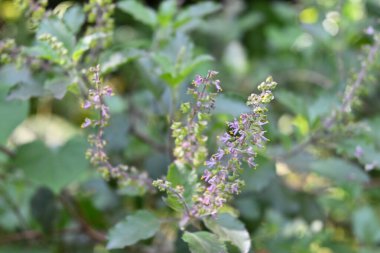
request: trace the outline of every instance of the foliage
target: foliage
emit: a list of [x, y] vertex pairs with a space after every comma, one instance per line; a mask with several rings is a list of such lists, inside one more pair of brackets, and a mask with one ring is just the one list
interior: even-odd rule
[[81, 1], [3, 0], [0, 4], [0, 252], [194, 252], [198, 253], [231, 252], [327, 253], [338, 252], [380, 252], [379, 179], [380, 158], [379, 73], [380, 27], [378, 23], [380, 5], [377, 0], [283, 1], [181, 1], [97, 0]]

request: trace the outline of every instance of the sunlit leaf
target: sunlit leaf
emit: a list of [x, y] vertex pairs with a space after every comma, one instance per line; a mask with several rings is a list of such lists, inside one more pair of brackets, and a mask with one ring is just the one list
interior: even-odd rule
[[143, 23], [152, 27], [156, 26], [157, 24], [157, 16], [154, 10], [146, 6], [145, 6], [139, 2], [134, 0], [124, 0], [126, 1], [122, 1], [117, 4], [118, 8], [134, 17], [137, 20]]
[[243, 223], [236, 218], [226, 213], [219, 214], [216, 220], [211, 218], [205, 219], [205, 226], [218, 236], [220, 240], [225, 241], [229, 241], [234, 245], [239, 248], [241, 253], [248, 253], [250, 249], [251, 245], [251, 240], [248, 232], [245, 227]]
[[183, 240], [188, 243], [191, 253], [227, 253], [226, 248], [224, 244], [218, 240], [217, 236], [211, 233], [202, 231], [203, 232], [194, 232], [196, 233], [185, 232], [183, 236], [182, 237]]

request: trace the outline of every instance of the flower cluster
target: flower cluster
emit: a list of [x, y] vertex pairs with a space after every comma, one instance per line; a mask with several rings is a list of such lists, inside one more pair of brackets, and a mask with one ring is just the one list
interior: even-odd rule
[[6, 39], [2, 41], [0, 41], [0, 64], [7, 64], [11, 62], [18, 53], [18, 49], [14, 40], [15, 39]]
[[[184, 165], [188, 166], [192, 169], [192, 173], [196, 173], [196, 169], [203, 165], [207, 156], [207, 150], [206, 145], [207, 137], [203, 133], [207, 125], [211, 110], [214, 108], [216, 96], [222, 90], [219, 80], [215, 80], [215, 78], [218, 73], [215, 71], [208, 71], [208, 74], [204, 77], [197, 75], [192, 82], [192, 86], [188, 89], [188, 93], [193, 97], [193, 101], [190, 104], [189, 102], [181, 104], [181, 111], [186, 117], [184, 122], [177, 121], [172, 124], [171, 128], [175, 143], [174, 151], [173, 152], [175, 159], [174, 163], [179, 166]], [[178, 199], [178, 200], [183, 206], [186, 213], [183, 220], [185, 224], [190, 215], [190, 209], [184, 198], [184, 188], [180, 185], [173, 187], [171, 182], [161, 179], [153, 181], [153, 186], [157, 188], [161, 191], [165, 191], [170, 195]]]
[[48, 0], [36, 0], [38, 1], [32, 0], [16, 0], [17, 5], [18, 5], [21, 10], [25, 10], [26, 8], [26, 16], [30, 18], [27, 19], [28, 23], [28, 27], [33, 30], [36, 29], [44, 16], [46, 12], [46, 8], [48, 4]]
[[56, 62], [62, 66], [63, 66], [69, 62], [70, 61], [68, 58], [68, 51], [67, 49], [62, 42], [58, 40], [55, 36], [52, 35], [47, 33], [42, 33], [44, 34], [39, 35], [38, 40], [43, 41], [41, 42], [46, 42], [53, 51], [57, 53], [57, 59], [55, 59]]
[[125, 184], [132, 183], [139, 186], [150, 186], [151, 182], [146, 173], [139, 173], [135, 168], [124, 165], [120, 165], [114, 166], [110, 163], [109, 158], [105, 150], [107, 142], [104, 139], [104, 128], [108, 125], [110, 117], [109, 107], [105, 103], [104, 98], [113, 95], [112, 87], [107, 86], [103, 86], [100, 77], [100, 65], [90, 69], [90, 71], [93, 75], [92, 82], [94, 88], [89, 90], [88, 95], [88, 99], [83, 102], [82, 108], [87, 109], [92, 108], [99, 112], [99, 116], [95, 119], [86, 118], [81, 126], [82, 128], [93, 127], [97, 129], [96, 133], [88, 135], [88, 140], [91, 147], [87, 150], [86, 155], [93, 166], [97, 167], [102, 174], [107, 179], [116, 179]]
[[[210, 112], [214, 107], [216, 95], [221, 91], [220, 81], [214, 79], [218, 72], [214, 71], [209, 71], [206, 77], [204, 77], [197, 75], [195, 79], [192, 83], [192, 87], [188, 88], [188, 94], [192, 95], [193, 99], [193, 103], [183, 103], [181, 106], [181, 112], [187, 116], [184, 123], [179, 121], [173, 123], [171, 127], [173, 136], [175, 140], [174, 157], [176, 158], [176, 162], [185, 163], [195, 169], [204, 163], [207, 156], [207, 149], [205, 145], [208, 137], [202, 134], [206, 127]], [[212, 93], [211, 90], [217, 91]]]
[[[87, 14], [88, 23], [95, 25], [87, 27], [86, 34], [107, 33], [105, 34], [112, 32], [114, 25], [114, 20], [111, 18], [114, 12], [115, 6], [112, 2], [112, 0], [91, 0], [84, 6], [84, 10]], [[112, 41], [109, 41], [111, 37], [108, 37], [108, 39], [104, 40], [100, 46], [105, 47]], [[100, 42], [95, 42], [98, 43]], [[96, 45], [91, 45], [94, 46]]]
[[251, 167], [256, 167], [254, 160], [256, 153], [253, 147], [262, 148], [268, 139], [264, 136], [265, 132], [262, 127], [268, 122], [266, 116], [267, 109], [266, 106], [274, 97], [271, 91], [276, 87], [277, 83], [273, 81], [271, 77], [268, 77], [265, 82], [261, 83], [257, 88], [262, 92], [259, 94], [251, 94], [248, 99], [247, 104], [251, 109], [249, 113], [242, 113], [239, 118], [227, 123], [228, 131], [219, 137], [221, 144], [217, 152], [205, 163], [208, 168], [204, 172], [201, 178], [205, 184], [200, 186], [193, 198], [194, 204], [191, 210], [191, 215], [197, 217], [208, 215], [216, 215], [217, 211], [235, 194], [239, 193], [241, 188], [245, 183], [239, 178], [242, 162], [246, 162]]

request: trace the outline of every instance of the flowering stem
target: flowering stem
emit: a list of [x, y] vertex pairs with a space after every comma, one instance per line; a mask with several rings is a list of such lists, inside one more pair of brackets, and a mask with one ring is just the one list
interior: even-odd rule
[[360, 70], [355, 81], [351, 86], [347, 86], [345, 94], [341, 106], [339, 106], [337, 110], [328, 115], [324, 121], [324, 125], [313, 132], [302, 142], [295, 146], [287, 152], [276, 157], [276, 160], [281, 160], [286, 159], [298, 154], [300, 152], [305, 148], [316, 141], [322, 136], [326, 134], [326, 130], [330, 130], [334, 125], [338, 123], [338, 115], [337, 111], [341, 113], [348, 113], [351, 109], [352, 104], [356, 93], [359, 88], [362, 84], [367, 74], [369, 65], [373, 63], [375, 57], [380, 47], [380, 39], [375, 38], [375, 43], [371, 46], [365, 62], [362, 63]]

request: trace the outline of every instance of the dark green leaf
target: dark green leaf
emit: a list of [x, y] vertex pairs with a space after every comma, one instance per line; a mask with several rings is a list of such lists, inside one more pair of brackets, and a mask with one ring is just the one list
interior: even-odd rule
[[183, 240], [188, 243], [191, 252], [194, 253], [223, 253], [227, 252], [224, 243], [218, 240], [217, 236], [211, 233], [202, 231], [200, 232], [191, 233], [186, 231], [182, 237]]
[[14, 158], [14, 165], [21, 169], [28, 179], [40, 185], [43, 185], [48, 187], [56, 193], [57, 193], [68, 184], [79, 179], [87, 167], [88, 163], [84, 156], [87, 144], [82, 138], [75, 137], [77, 138], [69, 140], [62, 148], [56, 150], [52, 150], [45, 146], [45, 144], [39, 141], [32, 142], [19, 147]]
[[37, 220], [42, 227], [45, 232], [51, 231], [53, 228], [55, 219], [58, 213], [58, 209], [55, 196], [53, 192], [47, 188], [42, 187], [37, 190], [32, 198], [30, 203], [31, 211], [32, 216]]
[[153, 236], [158, 230], [160, 226], [160, 222], [151, 212], [144, 210], [140, 210], [134, 214], [126, 217], [126, 219], [120, 222], [113, 227], [110, 231], [108, 236], [108, 240], [107, 249], [120, 249], [134, 244], [141, 240], [147, 239]]

